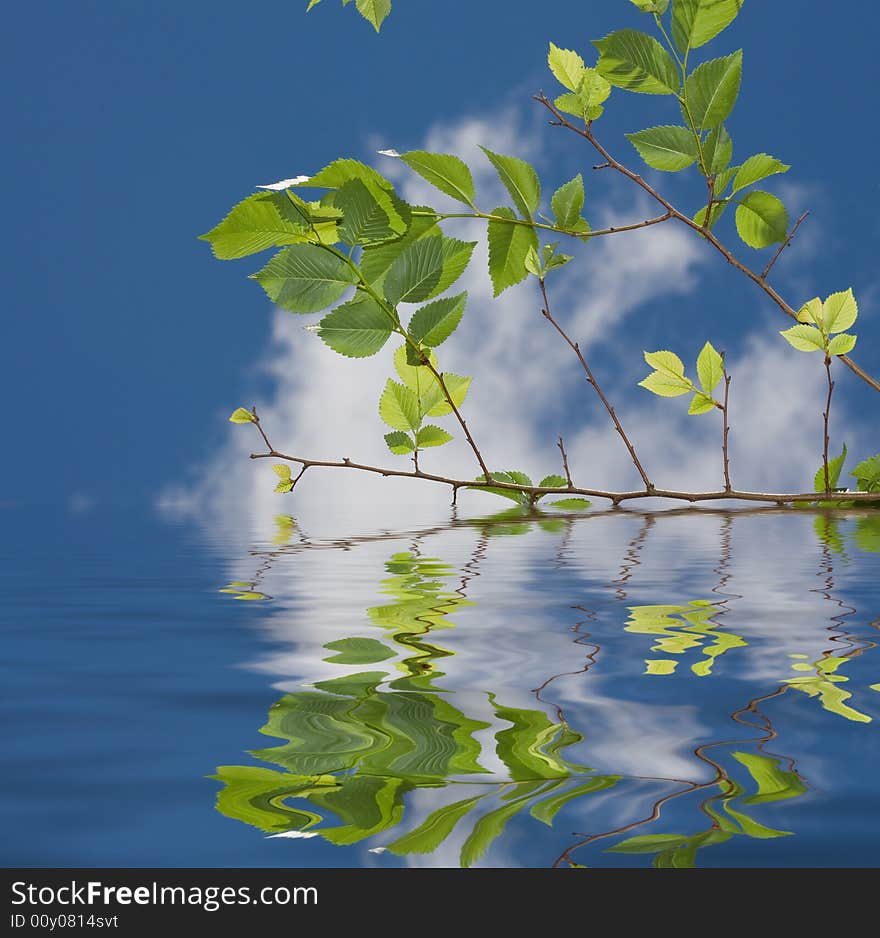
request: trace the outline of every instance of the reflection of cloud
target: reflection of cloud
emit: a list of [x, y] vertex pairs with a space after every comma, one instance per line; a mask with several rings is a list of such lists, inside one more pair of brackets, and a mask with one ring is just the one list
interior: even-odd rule
[[92, 511], [97, 505], [97, 500], [94, 496], [81, 492], [74, 492], [68, 498], [68, 511], [72, 514], [86, 514]]

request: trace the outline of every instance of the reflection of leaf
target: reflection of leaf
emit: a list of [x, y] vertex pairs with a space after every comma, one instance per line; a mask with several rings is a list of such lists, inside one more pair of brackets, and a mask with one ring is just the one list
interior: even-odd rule
[[673, 846], [677, 847], [685, 843], [688, 839], [687, 835], [677, 834], [652, 834], [648, 835], [640, 835], [629, 838], [606, 850], [606, 852], [630, 854], [638, 854], [653, 853]]
[[395, 656], [395, 652], [376, 639], [360, 637], [351, 637], [327, 643], [324, 647], [329, 650], [338, 651], [338, 654], [323, 659], [330, 663], [359, 665], [379, 662]]
[[779, 760], [755, 753], [733, 752], [733, 757], [745, 767], [758, 786], [758, 792], [742, 800], [746, 804], [760, 804], [797, 797], [806, 793], [806, 788], [796, 772], [782, 770], [779, 765]]
[[330, 842], [341, 845], [354, 843], [394, 826], [400, 821], [403, 810], [403, 796], [412, 786], [401, 778], [381, 778], [354, 775], [342, 777], [340, 786], [325, 793], [312, 794], [311, 800], [320, 807], [333, 812], [345, 823], [339, 827], [321, 829], [320, 833]]
[[868, 552], [880, 552], [880, 515], [873, 517], [859, 518], [853, 537], [856, 547], [860, 550]]
[[461, 854], [461, 865], [466, 868], [471, 866], [483, 856], [490, 845], [500, 836], [509, 820], [517, 814], [535, 795], [534, 791], [529, 792], [486, 814], [478, 820], [462, 847]]
[[390, 852], [401, 855], [408, 854], [428, 854], [433, 852], [450, 834], [460, 819], [464, 817], [485, 795], [480, 795], [445, 806], [430, 814], [423, 823], [413, 830], [399, 838], [387, 847]]
[[786, 683], [812, 697], [818, 697], [822, 707], [828, 711], [855, 722], [872, 722], [870, 717], [846, 705], [845, 701], [851, 698], [853, 694], [836, 685], [848, 682], [848, 678], [835, 672], [850, 659], [834, 656], [827, 656], [812, 664], [793, 664], [792, 669], [800, 671], [815, 669], [815, 675], [810, 677], [789, 678]]
[[[570, 775], [570, 770], [563, 760], [548, 750], [564, 726], [552, 723], [543, 711], [504, 707], [496, 704], [495, 716], [510, 723], [512, 727], [496, 732], [497, 754], [506, 765], [512, 779], [558, 778]], [[494, 696], [490, 699], [495, 703]]]
[[843, 553], [843, 540], [840, 534], [838, 523], [838, 519], [825, 515], [817, 515], [814, 521], [814, 529], [819, 540], [835, 553]]
[[533, 805], [530, 811], [531, 815], [551, 827], [556, 815], [566, 804], [585, 795], [613, 787], [620, 780], [620, 776], [597, 776], [567, 791], [542, 800]]
[[322, 821], [322, 816], [310, 811], [289, 807], [284, 800], [293, 796], [302, 797], [319, 787], [336, 786], [337, 780], [332, 776], [304, 776], [277, 772], [263, 767], [221, 766], [214, 777], [225, 784], [217, 797], [217, 810], [227, 816], [240, 820], [268, 833], [304, 829]]

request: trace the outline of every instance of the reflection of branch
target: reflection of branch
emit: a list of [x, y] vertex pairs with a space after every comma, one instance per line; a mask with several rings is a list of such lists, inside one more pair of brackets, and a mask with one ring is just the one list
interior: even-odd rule
[[641, 564], [640, 555], [648, 534], [653, 527], [656, 519], [653, 514], [646, 514], [639, 531], [635, 538], [629, 542], [627, 552], [622, 563], [619, 578], [612, 583], [619, 584], [615, 592], [618, 599], [622, 601], [626, 599], [628, 595], [624, 587], [632, 577], [632, 572], [635, 567]]

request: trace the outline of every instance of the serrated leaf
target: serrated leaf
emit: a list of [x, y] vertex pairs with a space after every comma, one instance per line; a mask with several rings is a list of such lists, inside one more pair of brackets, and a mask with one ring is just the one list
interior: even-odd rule
[[787, 236], [789, 220], [784, 204], [776, 196], [758, 189], [746, 194], [737, 208], [736, 217], [737, 228], [741, 238], [748, 246], [759, 249], [774, 243], [784, 241]]
[[856, 345], [857, 337], [853, 335], [845, 333], [841, 333], [833, 338], [829, 344], [828, 351], [830, 355], [835, 356], [848, 355]]
[[[833, 490], [838, 487], [841, 473], [846, 461], [848, 454], [847, 447], [845, 443], [842, 448], [842, 452], [837, 456], [830, 459], [828, 463], [829, 475], [829, 488]], [[826, 491], [825, 486], [825, 472], [823, 463], [817, 471], [814, 477], [814, 491], [818, 493], [823, 493]]]
[[253, 414], [245, 408], [239, 407], [228, 417], [229, 421], [236, 424], [240, 424], [256, 422], [256, 420]]
[[273, 464], [272, 469], [279, 478], [289, 480], [291, 477], [291, 470], [289, 466], [285, 464]]
[[710, 342], [706, 342], [697, 359], [697, 373], [703, 389], [707, 395], [711, 395], [715, 388], [724, 376], [724, 361], [722, 357]]
[[677, 172], [693, 164], [698, 158], [697, 144], [693, 134], [687, 128], [674, 125], [664, 125], [625, 135], [637, 150], [647, 164], [653, 168], [667, 172]]
[[567, 480], [561, 476], [556, 474], [552, 474], [547, 476], [538, 483], [539, 487], [558, 488], [564, 488], [567, 484]]
[[798, 322], [820, 326], [824, 326], [824, 305], [821, 299], [817, 297], [812, 299], [803, 305], [798, 313], [797, 318]]
[[391, 218], [367, 186], [359, 178], [347, 182], [336, 191], [333, 200], [334, 206], [342, 211], [342, 220], [338, 228], [340, 240], [351, 246], [387, 241], [399, 237], [403, 232], [398, 215], [398, 224], [392, 225]]
[[391, 11], [391, 0], [356, 0], [356, 7], [364, 19], [372, 24], [377, 33], [379, 32], [382, 24]]
[[[365, 280], [374, 285], [380, 285], [392, 264], [408, 246], [424, 237], [438, 236], [440, 232], [436, 219], [422, 215], [413, 215], [408, 229], [401, 238], [374, 246], [365, 246], [360, 259], [360, 267]], [[413, 207], [412, 210], [425, 212], [432, 211], [424, 207]]]
[[860, 491], [872, 492], [880, 492], [880, 453], [863, 461], [856, 466], [850, 474], [858, 480], [858, 486]]
[[251, 276], [261, 285], [271, 300], [284, 309], [296, 313], [314, 313], [322, 310], [340, 298], [347, 289], [356, 283], [357, 277], [353, 270], [340, 258], [319, 246], [310, 244], [298, 244], [284, 249], [274, 256], [263, 269]]
[[683, 54], [692, 49], [701, 47], [725, 29], [736, 17], [742, 8], [744, 0], [673, 0], [672, 21], [672, 34], [676, 45]]
[[818, 328], [805, 324], [800, 324], [792, 327], [780, 333], [792, 347], [800, 351], [809, 352], [824, 351], [824, 338]]
[[565, 510], [584, 510], [591, 507], [591, 501], [581, 498], [570, 498], [563, 499], [549, 503], [549, 507], [553, 507]]
[[748, 158], [740, 167], [735, 178], [732, 190], [734, 194], [743, 189], [773, 175], [789, 172], [790, 166], [767, 154], [761, 153]]
[[584, 72], [585, 66], [584, 60], [578, 53], [571, 50], [561, 49], [551, 42], [549, 46], [548, 61], [549, 68], [556, 79], [565, 87], [572, 91], [577, 91]]
[[389, 316], [376, 302], [371, 296], [359, 292], [354, 299], [336, 308], [324, 317], [315, 330], [324, 342], [333, 350], [346, 357], [357, 358], [369, 357], [380, 351], [392, 333], [393, 324]]
[[[529, 275], [524, 260], [530, 248], [537, 250], [538, 244], [537, 234], [531, 227], [492, 219], [488, 222], [487, 231], [489, 254], [489, 271], [496, 297], [509, 287], [524, 280]], [[516, 215], [510, 208], [501, 207], [494, 210], [493, 215], [516, 220]]]
[[657, 40], [646, 34], [635, 30], [625, 29], [613, 33], [593, 43], [601, 53], [597, 67], [600, 73], [613, 85], [635, 92], [653, 94], [677, 94], [679, 90], [679, 70], [669, 54]]
[[293, 490], [293, 483], [291, 479], [287, 479], [278, 482], [273, 490], [277, 493], [287, 493]]
[[858, 305], [851, 288], [846, 291], [832, 294], [826, 299], [823, 305], [823, 318], [826, 331], [830, 334], [842, 332], [850, 328], [856, 321], [858, 314]]
[[666, 350], [652, 352], [644, 352], [644, 358], [647, 364], [658, 371], [665, 373], [673, 377], [683, 377], [685, 373], [685, 367], [682, 361], [676, 354]]
[[439, 280], [430, 294], [426, 299], [431, 299], [443, 292], [455, 283], [464, 272], [470, 262], [476, 243], [461, 241], [455, 238], [441, 237], [441, 250], [443, 261]]
[[700, 415], [711, 411], [715, 409], [715, 403], [712, 397], [698, 391], [694, 396], [688, 410], [689, 415]]
[[[708, 228], [711, 230], [723, 214], [729, 204], [729, 200], [714, 201], [712, 207], [711, 221]], [[701, 227], [705, 225], [707, 213], [707, 206], [703, 206], [694, 216], [693, 221]]]
[[551, 201], [551, 206], [556, 222], [557, 227], [571, 230], [580, 219], [585, 199], [583, 177], [579, 172], [573, 179], [559, 187], [553, 195]]
[[262, 192], [251, 196], [234, 206], [220, 223], [200, 238], [210, 243], [214, 255], [220, 259], [232, 259], [241, 258], [271, 247], [307, 241], [307, 228], [303, 219], [294, 209], [284, 192]]
[[428, 298], [439, 282], [443, 266], [442, 237], [427, 237], [414, 242], [405, 249], [393, 262], [384, 280], [384, 295], [393, 306], [401, 302], [419, 302]]
[[467, 299], [467, 291], [454, 296], [441, 298], [420, 308], [413, 314], [408, 327], [409, 334], [419, 343], [429, 347], [437, 347], [449, 337], [459, 324], [463, 315]]
[[655, 370], [638, 384], [661, 397], [677, 397], [689, 393], [692, 389], [689, 382], [682, 378], [675, 377]]
[[471, 171], [464, 161], [453, 155], [432, 153], [420, 150], [413, 150], [399, 156], [408, 166], [442, 192], [474, 208], [475, 190]]
[[537, 277], [542, 277], [544, 273], [543, 267], [540, 260], [535, 246], [530, 246], [524, 259], [524, 265], [527, 271]]
[[397, 431], [383, 435], [389, 450], [396, 455], [403, 455], [415, 450], [415, 445], [409, 433], [402, 431]]
[[495, 153], [484, 147], [480, 147], [495, 168], [498, 175], [524, 219], [530, 219], [539, 206], [541, 188], [537, 173], [531, 165], [522, 159]]
[[[716, 175], [726, 170], [732, 157], [733, 147], [733, 142], [725, 126], [721, 124], [710, 131], [703, 144], [702, 149], [707, 171], [712, 175]], [[726, 187], [726, 181], [723, 185], [720, 179], [716, 179], [716, 194], [720, 196]]]
[[388, 378], [386, 386], [380, 399], [379, 410], [380, 416], [385, 423], [394, 429], [403, 431], [410, 430], [417, 431], [421, 421], [417, 396], [411, 389]]
[[739, 93], [742, 77], [742, 50], [731, 55], [703, 63], [687, 78], [684, 91], [687, 109], [698, 130], [706, 130], [717, 127], [730, 115]]
[[417, 434], [416, 441], [418, 447], [422, 448], [435, 447], [443, 445], [453, 439], [451, 434], [437, 426], [428, 424], [420, 428]]
[[[460, 408], [466, 398], [471, 381], [470, 377], [461, 376], [445, 371], [442, 375], [444, 384], [457, 409]], [[437, 403], [424, 410], [425, 416], [439, 417], [452, 413], [452, 408], [443, 395], [435, 380], [435, 392], [437, 399]], [[430, 403], [426, 398], [423, 402], [423, 409]]]

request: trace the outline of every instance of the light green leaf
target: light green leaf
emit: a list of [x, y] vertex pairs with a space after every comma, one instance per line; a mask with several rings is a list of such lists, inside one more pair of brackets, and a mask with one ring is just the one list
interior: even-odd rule
[[242, 424], [256, 422], [256, 419], [252, 413], [245, 408], [239, 407], [228, 417], [229, 421], [238, 424]]
[[539, 258], [538, 253], [534, 245], [529, 247], [524, 260], [524, 265], [527, 271], [537, 277], [542, 277], [544, 273], [543, 267]]
[[558, 109], [587, 121], [598, 119], [603, 113], [602, 103], [607, 100], [611, 92], [611, 84], [594, 68], [585, 68], [577, 92], [564, 94], [558, 97], [555, 102]]
[[683, 377], [685, 373], [685, 367], [682, 361], [676, 354], [666, 350], [662, 350], [655, 352], [644, 352], [644, 358], [647, 364], [658, 371], [665, 373], [673, 377]]
[[830, 334], [842, 332], [850, 328], [856, 321], [858, 314], [858, 305], [851, 288], [846, 291], [832, 294], [824, 301], [824, 323], [826, 331]]
[[460, 323], [467, 300], [467, 291], [454, 296], [441, 298], [418, 309], [411, 318], [408, 329], [409, 334], [419, 343], [429, 347], [437, 347], [448, 338]]
[[350, 246], [387, 241], [399, 237], [405, 229], [400, 217], [396, 216], [397, 224], [393, 225], [389, 215], [368, 187], [360, 179], [353, 179], [342, 185], [334, 194], [333, 205], [342, 211], [342, 220], [339, 225], [339, 238]]
[[573, 51], [559, 48], [551, 42], [549, 47], [548, 64], [552, 73], [560, 83], [571, 91], [576, 92], [579, 86], [585, 70], [585, 64], [583, 58], [577, 53]]
[[379, 412], [380, 416], [384, 422], [393, 428], [402, 431], [410, 430], [418, 431], [421, 420], [417, 395], [411, 389], [388, 378], [385, 389], [380, 399]]
[[339, 158], [329, 164], [300, 185], [304, 187], [336, 189], [341, 188], [346, 182], [356, 179], [360, 180], [372, 190], [378, 189], [385, 190], [388, 195], [393, 194], [393, 187], [390, 181], [375, 169], [357, 160], [346, 158]]
[[431, 299], [442, 293], [458, 280], [468, 266], [477, 242], [466, 242], [453, 238], [441, 237], [441, 251], [443, 259], [439, 280], [426, 299]]
[[[466, 397], [471, 381], [470, 377], [461, 376], [445, 371], [442, 375], [444, 384], [457, 409], [460, 408]], [[424, 409], [425, 416], [439, 417], [452, 413], [452, 409], [435, 380], [434, 385], [434, 391], [437, 403], [432, 404], [428, 409]], [[430, 403], [426, 396], [423, 400], [423, 409]]]
[[389, 14], [391, 10], [391, 0], [356, 0], [356, 8], [365, 19], [372, 24], [378, 34], [384, 20]]
[[732, 752], [733, 757], [746, 767], [759, 789], [755, 795], [743, 799], [745, 804], [760, 804], [793, 798], [805, 794], [807, 790], [797, 773], [779, 768], [779, 760], [767, 756], [742, 752]]
[[835, 356], [848, 355], [856, 345], [857, 337], [848, 333], [843, 333], [834, 337], [831, 341], [829, 345], [828, 351], [830, 355]]
[[761, 153], [748, 158], [740, 167], [734, 180], [733, 189], [733, 194], [764, 179], [776, 174], [786, 173], [792, 167], [767, 154]]
[[[422, 215], [413, 215], [408, 229], [403, 237], [377, 245], [365, 246], [360, 259], [360, 267], [365, 280], [374, 285], [380, 285], [385, 275], [392, 264], [409, 245], [422, 238], [441, 235], [435, 218]], [[428, 212], [433, 210], [422, 207], [412, 207], [412, 211]]]
[[289, 466], [285, 464], [273, 464], [272, 469], [279, 478], [287, 480], [291, 479], [291, 470]]
[[[397, 431], [383, 435], [391, 453], [397, 455], [402, 455], [414, 451], [416, 447], [409, 433], [402, 431]], [[394, 419], [397, 419], [396, 410]], [[395, 406], [391, 404], [388, 406]]]
[[358, 291], [354, 299], [336, 308], [324, 317], [315, 330], [324, 342], [333, 350], [346, 357], [357, 358], [369, 357], [380, 351], [392, 333], [393, 323], [388, 314], [367, 294]]
[[398, 855], [421, 854], [430, 854], [444, 842], [461, 819], [485, 796], [479, 795], [441, 808], [431, 813], [421, 825], [393, 842], [386, 848], [390, 852]]
[[274, 492], [279, 493], [287, 493], [293, 490], [293, 483], [292, 479], [286, 479], [278, 482], [274, 488]]
[[672, 21], [672, 30], [673, 38], [681, 53], [685, 53], [689, 50], [701, 47], [721, 32], [734, 20], [744, 4], [744, 0], [673, 0]]
[[[711, 230], [723, 214], [729, 204], [729, 200], [713, 201], [712, 210], [712, 215], [709, 229]], [[694, 216], [693, 221], [700, 226], [704, 226], [706, 221], [707, 206], [703, 206]]]
[[414, 150], [403, 154], [400, 157], [408, 166], [441, 191], [457, 200], [474, 208], [475, 190], [472, 175], [468, 166], [457, 156], [446, 154], [439, 154], [418, 150]]
[[799, 311], [797, 316], [798, 322], [809, 324], [814, 324], [824, 328], [824, 305], [821, 299], [817, 297], [807, 302]]
[[858, 486], [860, 491], [872, 492], [880, 492], [880, 453], [863, 461], [856, 466], [850, 474], [858, 480]]
[[684, 379], [655, 371], [638, 384], [661, 397], [677, 397], [689, 393], [692, 389], [690, 383]]
[[731, 113], [739, 93], [742, 77], [742, 50], [732, 55], [703, 63], [688, 77], [685, 86], [685, 98], [690, 115], [698, 129], [703, 130], [718, 127]]
[[[557, 252], [558, 244], [552, 244], [550, 245], [545, 245], [542, 250], [542, 260], [545, 271], [557, 269], [570, 262], [574, 257]], [[589, 231], [589, 227], [585, 221], [581, 219], [584, 227]]]
[[[733, 147], [732, 140], [725, 126], [721, 124], [710, 131], [703, 144], [702, 149], [707, 171], [711, 174], [718, 174], [726, 170], [732, 157]], [[722, 195], [727, 184], [719, 178], [716, 182], [715, 195]]]
[[530, 219], [539, 206], [541, 189], [538, 176], [534, 168], [528, 163], [518, 158], [495, 153], [484, 147], [480, 147], [495, 168], [501, 180], [523, 218]]
[[585, 199], [583, 177], [579, 172], [573, 179], [559, 187], [553, 195], [551, 201], [551, 207], [555, 217], [557, 227], [565, 229], [572, 229], [579, 222]]
[[441, 446], [453, 439], [452, 435], [436, 425], [427, 425], [418, 430], [416, 441], [418, 448], [425, 448]]
[[539, 487], [564, 488], [567, 484], [566, 479], [559, 475], [553, 474], [547, 476], [538, 483]]
[[678, 68], [668, 53], [656, 39], [642, 32], [626, 29], [612, 33], [603, 39], [593, 42], [600, 53], [597, 69], [612, 85], [636, 92], [652, 94], [678, 94], [680, 81]]
[[669, 4], [669, 0], [629, 0], [641, 11], [647, 13], [656, 13], [660, 15], [664, 14]]
[[780, 333], [795, 349], [806, 352], [822, 351], [825, 347], [823, 336], [817, 328], [811, 325], [801, 324], [792, 327]]
[[289, 311], [297, 313], [312, 313], [320, 311], [336, 301], [357, 279], [355, 272], [341, 259], [327, 250], [313, 244], [298, 244], [284, 249], [274, 256], [263, 269], [250, 276], [258, 281], [273, 302]]
[[697, 160], [698, 154], [696, 141], [693, 135], [687, 128], [674, 125], [664, 125], [625, 135], [649, 166], [662, 171], [671, 172], [679, 171], [691, 165]]
[[737, 208], [736, 222], [739, 235], [748, 246], [759, 249], [774, 243], [784, 241], [787, 235], [789, 221], [787, 212], [783, 204], [775, 195], [759, 190], [755, 190], [746, 194]]
[[428, 298], [439, 283], [444, 261], [441, 237], [426, 237], [411, 244], [394, 260], [384, 280], [384, 295], [393, 306], [401, 302], [419, 302]]
[[691, 415], [700, 415], [714, 410], [716, 405], [712, 397], [700, 392], [696, 392], [691, 402], [688, 413]]
[[307, 240], [307, 228], [301, 215], [295, 211], [285, 192], [262, 192], [251, 196], [234, 206], [226, 217], [210, 231], [199, 238], [210, 243], [215, 256], [220, 259], [231, 259], [240, 258], [263, 250], [270, 247], [303, 242]]
[[724, 375], [724, 361], [722, 357], [710, 342], [706, 342], [697, 359], [697, 373], [703, 389], [710, 396]]
[[[525, 264], [525, 259], [530, 248], [537, 250], [538, 240], [535, 230], [527, 226], [509, 223], [493, 219], [489, 221], [487, 228], [489, 255], [489, 271], [496, 297], [509, 287], [524, 280], [528, 274]], [[510, 208], [500, 206], [491, 214], [515, 220], [516, 216]]]
[[[837, 488], [839, 483], [841, 473], [846, 461], [848, 454], [847, 446], [844, 443], [841, 454], [829, 460], [828, 465], [829, 472], [828, 476], [829, 480], [829, 487], [832, 491]], [[818, 493], [823, 493], [826, 491], [825, 486], [825, 472], [823, 463], [817, 471], [814, 477], [814, 491]]]
[[558, 508], [564, 510], [584, 510], [591, 507], [591, 501], [581, 498], [568, 498], [549, 503], [549, 507]]

